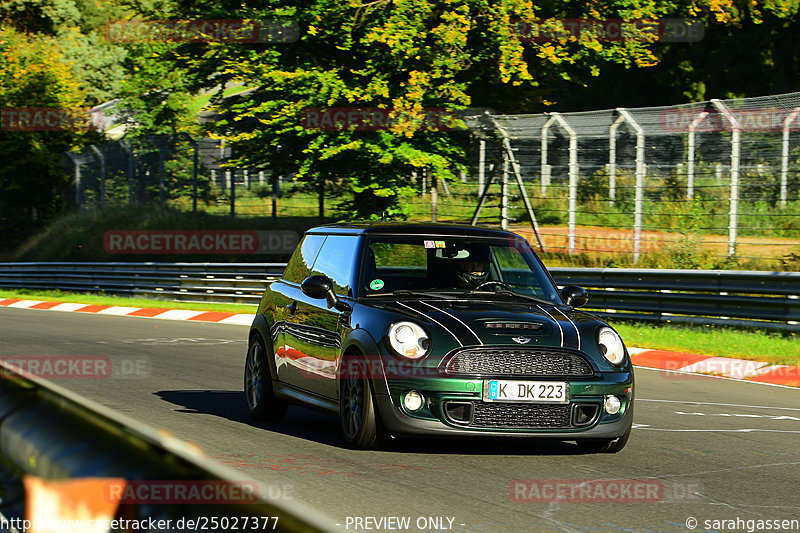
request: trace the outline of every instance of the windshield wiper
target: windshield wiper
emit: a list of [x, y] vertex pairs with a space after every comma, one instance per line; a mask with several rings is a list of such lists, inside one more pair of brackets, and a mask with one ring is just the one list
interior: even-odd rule
[[548, 305], [558, 305], [554, 302], [532, 296], [516, 292], [510, 289], [503, 287], [499, 287], [495, 290], [487, 291], [482, 291], [474, 290], [470, 291], [470, 294], [479, 293], [498, 294], [517, 297], [525, 300]]

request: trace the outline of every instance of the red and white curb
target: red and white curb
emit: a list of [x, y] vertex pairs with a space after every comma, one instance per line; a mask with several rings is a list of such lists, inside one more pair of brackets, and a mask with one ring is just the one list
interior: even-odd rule
[[92, 313], [104, 315], [131, 316], [175, 320], [182, 320], [242, 325], [251, 325], [255, 314], [241, 314], [225, 312], [184, 310], [163, 308], [144, 308], [102, 305], [93, 305], [32, 300], [10, 299], [4, 299], [0, 301], [0, 306], [19, 308], [55, 311], [79, 312]]
[[[650, 349], [629, 348], [633, 363], [637, 366], [675, 372], [685, 374], [699, 374], [720, 376], [735, 379], [778, 385], [800, 387], [800, 367], [784, 365], [774, 365], [763, 362]], [[130, 316], [175, 320], [182, 320], [242, 325], [251, 325], [255, 315], [208, 311], [196, 311], [161, 308], [146, 308], [70, 303], [15, 299], [2, 299], [0, 306], [42, 310], [92, 313], [107, 315]]]
[[714, 375], [741, 380], [779, 385], [800, 387], [800, 367], [784, 365], [775, 365], [763, 362], [722, 357], [714, 357], [696, 354], [635, 348], [629, 348], [633, 364], [638, 366], [682, 373]]

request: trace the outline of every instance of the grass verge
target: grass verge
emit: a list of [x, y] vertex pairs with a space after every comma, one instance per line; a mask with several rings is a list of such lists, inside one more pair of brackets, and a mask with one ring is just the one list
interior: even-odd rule
[[104, 294], [74, 293], [51, 290], [7, 289], [0, 289], [0, 299], [19, 299], [79, 303], [98, 305], [108, 305], [132, 307], [144, 307], [212, 311], [255, 314], [257, 307], [253, 305], [232, 304], [194, 303], [166, 300], [159, 300], [108, 295]]
[[[768, 362], [772, 364], [800, 365], [800, 353], [797, 349], [800, 333], [779, 333], [757, 330], [744, 330], [714, 326], [672, 325], [661, 325], [619, 322], [613, 324], [628, 346], [675, 351], [705, 355], [736, 358]], [[101, 294], [73, 293], [58, 291], [0, 289], [0, 298], [9, 298], [137, 307], [177, 308], [181, 309], [217, 311], [252, 314], [256, 312], [256, 306], [236, 304], [188, 303], [174, 301], [141, 299], [112, 296]]]
[[759, 330], [746, 330], [716, 326], [674, 325], [659, 325], [640, 323], [629, 323], [621, 322], [613, 324], [628, 346], [675, 351], [705, 355], [763, 361], [773, 364], [800, 365], [800, 333], [781, 333]]

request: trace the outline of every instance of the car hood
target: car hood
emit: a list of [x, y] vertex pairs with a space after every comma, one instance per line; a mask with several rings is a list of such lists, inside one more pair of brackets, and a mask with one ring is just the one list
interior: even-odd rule
[[426, 323], [446, 339], [449, 337], [460, 346], [491, 345], [524, 345], [557, 346], [581, 350], [585, 342], [594, 342], [586, 338], [591, 328], [590, 324], [600, 324], [596, 317], [569, 307], [499, 298], [490, 300], [448, 301], [437, 299], [411, 299], [377, 304], [373, 306]]

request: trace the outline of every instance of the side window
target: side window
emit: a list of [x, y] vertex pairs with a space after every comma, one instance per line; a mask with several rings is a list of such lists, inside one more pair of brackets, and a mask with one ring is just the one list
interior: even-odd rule
[[300, 283], [312, 273], [311, 269], [326, 238], [326, 235], [306, 235], [303, 240], [295, 250], [286, 267], [283, 274], [283, 279], [291, 282]]
[[357, 257], [359, 240], [354, 236], [346, 236], [332, 235], [327, 238], [321, 249], [313, 266], [313, 274], [322, 274], [329, 277], [334, 282], [334, 292], [340, 295], [350, 295], [350, 285]]

